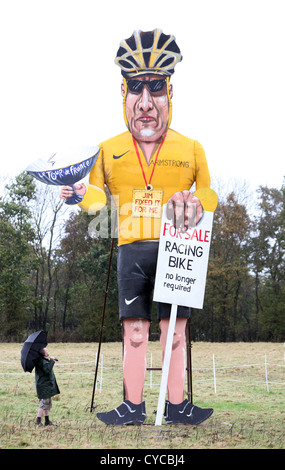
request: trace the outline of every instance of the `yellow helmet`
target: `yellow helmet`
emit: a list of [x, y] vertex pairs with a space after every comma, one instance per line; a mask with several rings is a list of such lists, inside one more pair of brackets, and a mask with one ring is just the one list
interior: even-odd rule
[[122, 40], [115, 59], [115, 63], [121, 68], [122, 75], [126, 78], [130, 78], [138, 75], [151, 73], [160, 75], [169, 76], [173, 74], [175, 65], [183, 59], [179, 48], [176, 43], [176, 38], [172, 35], [167, 35], [163, 33], [161, 29], [156, 29], [152, 31], [144, 32], [139, 30], [135, 31], [131, 37], [125, 40]]

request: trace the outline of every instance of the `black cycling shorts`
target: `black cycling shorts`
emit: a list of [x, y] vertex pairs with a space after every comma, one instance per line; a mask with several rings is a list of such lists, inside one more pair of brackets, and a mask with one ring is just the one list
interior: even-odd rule
[[[129, 244], [119, 246], [117, 267], [118, 275], [119, 309], [119, 316], [120, 320], [131, 318], [142, 318], [152, 321], [152, 306], [155, 277], [159, 243], [155, 241], [137, 241]], [[159, 320], [163, 318], [169, 318], [171, 311], [171, 304], [157, 302], [157, 315]], [[191, 314], [191, 307], [178, 306], [177, 313], [177, 317], [189, 318]]]

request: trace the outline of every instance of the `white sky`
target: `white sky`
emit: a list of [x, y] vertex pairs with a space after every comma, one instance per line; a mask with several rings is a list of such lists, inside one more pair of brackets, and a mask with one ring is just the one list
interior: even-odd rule
[[137, 2], [130, 0], [113, 1], [89, 0], [2, 0], [0, 7], [0, 106], [1, 130], [0, 139], [1, 175], [16, 175], [34, 160], [65, 145], [96, 145], [105, 139], [125, 131], [120, 90], [121, 78], [120, 70], [113, 61], [121, 39], [129, 37], [135, 29], [150, 30], [159, 27], [167, 34], [174, 34], [183, 56], [183, 61], [177, 65], [172, 81], [174, 88], [172, 129], [199, 141], [205, 150], [212, 177], [225, 180], [229, 178], [248, 182], [249, 187], [256, 188], [260, 185], [280, 188], [285, 174], [285, 144], [284, 140], [285, 108], [285, 78], [284, 55], [285, 36], [283, 0], [183, 0], [156, 2], [152, 0]]

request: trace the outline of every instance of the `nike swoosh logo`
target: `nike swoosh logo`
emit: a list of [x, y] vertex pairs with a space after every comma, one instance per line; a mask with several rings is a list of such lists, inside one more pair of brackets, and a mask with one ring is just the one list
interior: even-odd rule
[[128, 301], [125, 297], [125, 301], [126, 305], [129, 305], [135, 301], [138, 297], [138, 296], [135, 297], [133, 299], [129, 300]]
[[115, 410], [120, 418], [122, 418], [126, 416], [128, 411], [131, 412], [131, 413], [135, 413], [136, 411], [136, 409], [133, 410], [127, 403], [123, 402], [123, 403], [127, 408], [129, 410], [123, 415], [122, 413], [122, 416], [116, 407]]
[[129, 152], [129, 150], [127, 151], [126, 152], [122, 154], [117, 156], [113, 155], [113, 159], [118, 159], [125, 155], [125, 154]]

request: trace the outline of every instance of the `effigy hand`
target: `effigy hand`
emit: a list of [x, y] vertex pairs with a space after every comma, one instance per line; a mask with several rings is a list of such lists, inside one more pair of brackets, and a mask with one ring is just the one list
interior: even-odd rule
[[194, 195], [188, 191], [174, 193], [170, 198], [167, 203], [167, 218], [171, 220], [175, 228], [181, 228], [181, 231], [184, 232], [190, 227], [196, 226], [201, 219], [203, 214], [203, 208], [199, 198]]
[[70, 205], [76, 204], [82, 201], [84, 196], [86, 192], [86, 186], [83, 184], [75, 184], [73, 185], [67, 186], [63, 186], [60, 192], [60, 198], [65, 199], [66, 204], [72, 204]]

